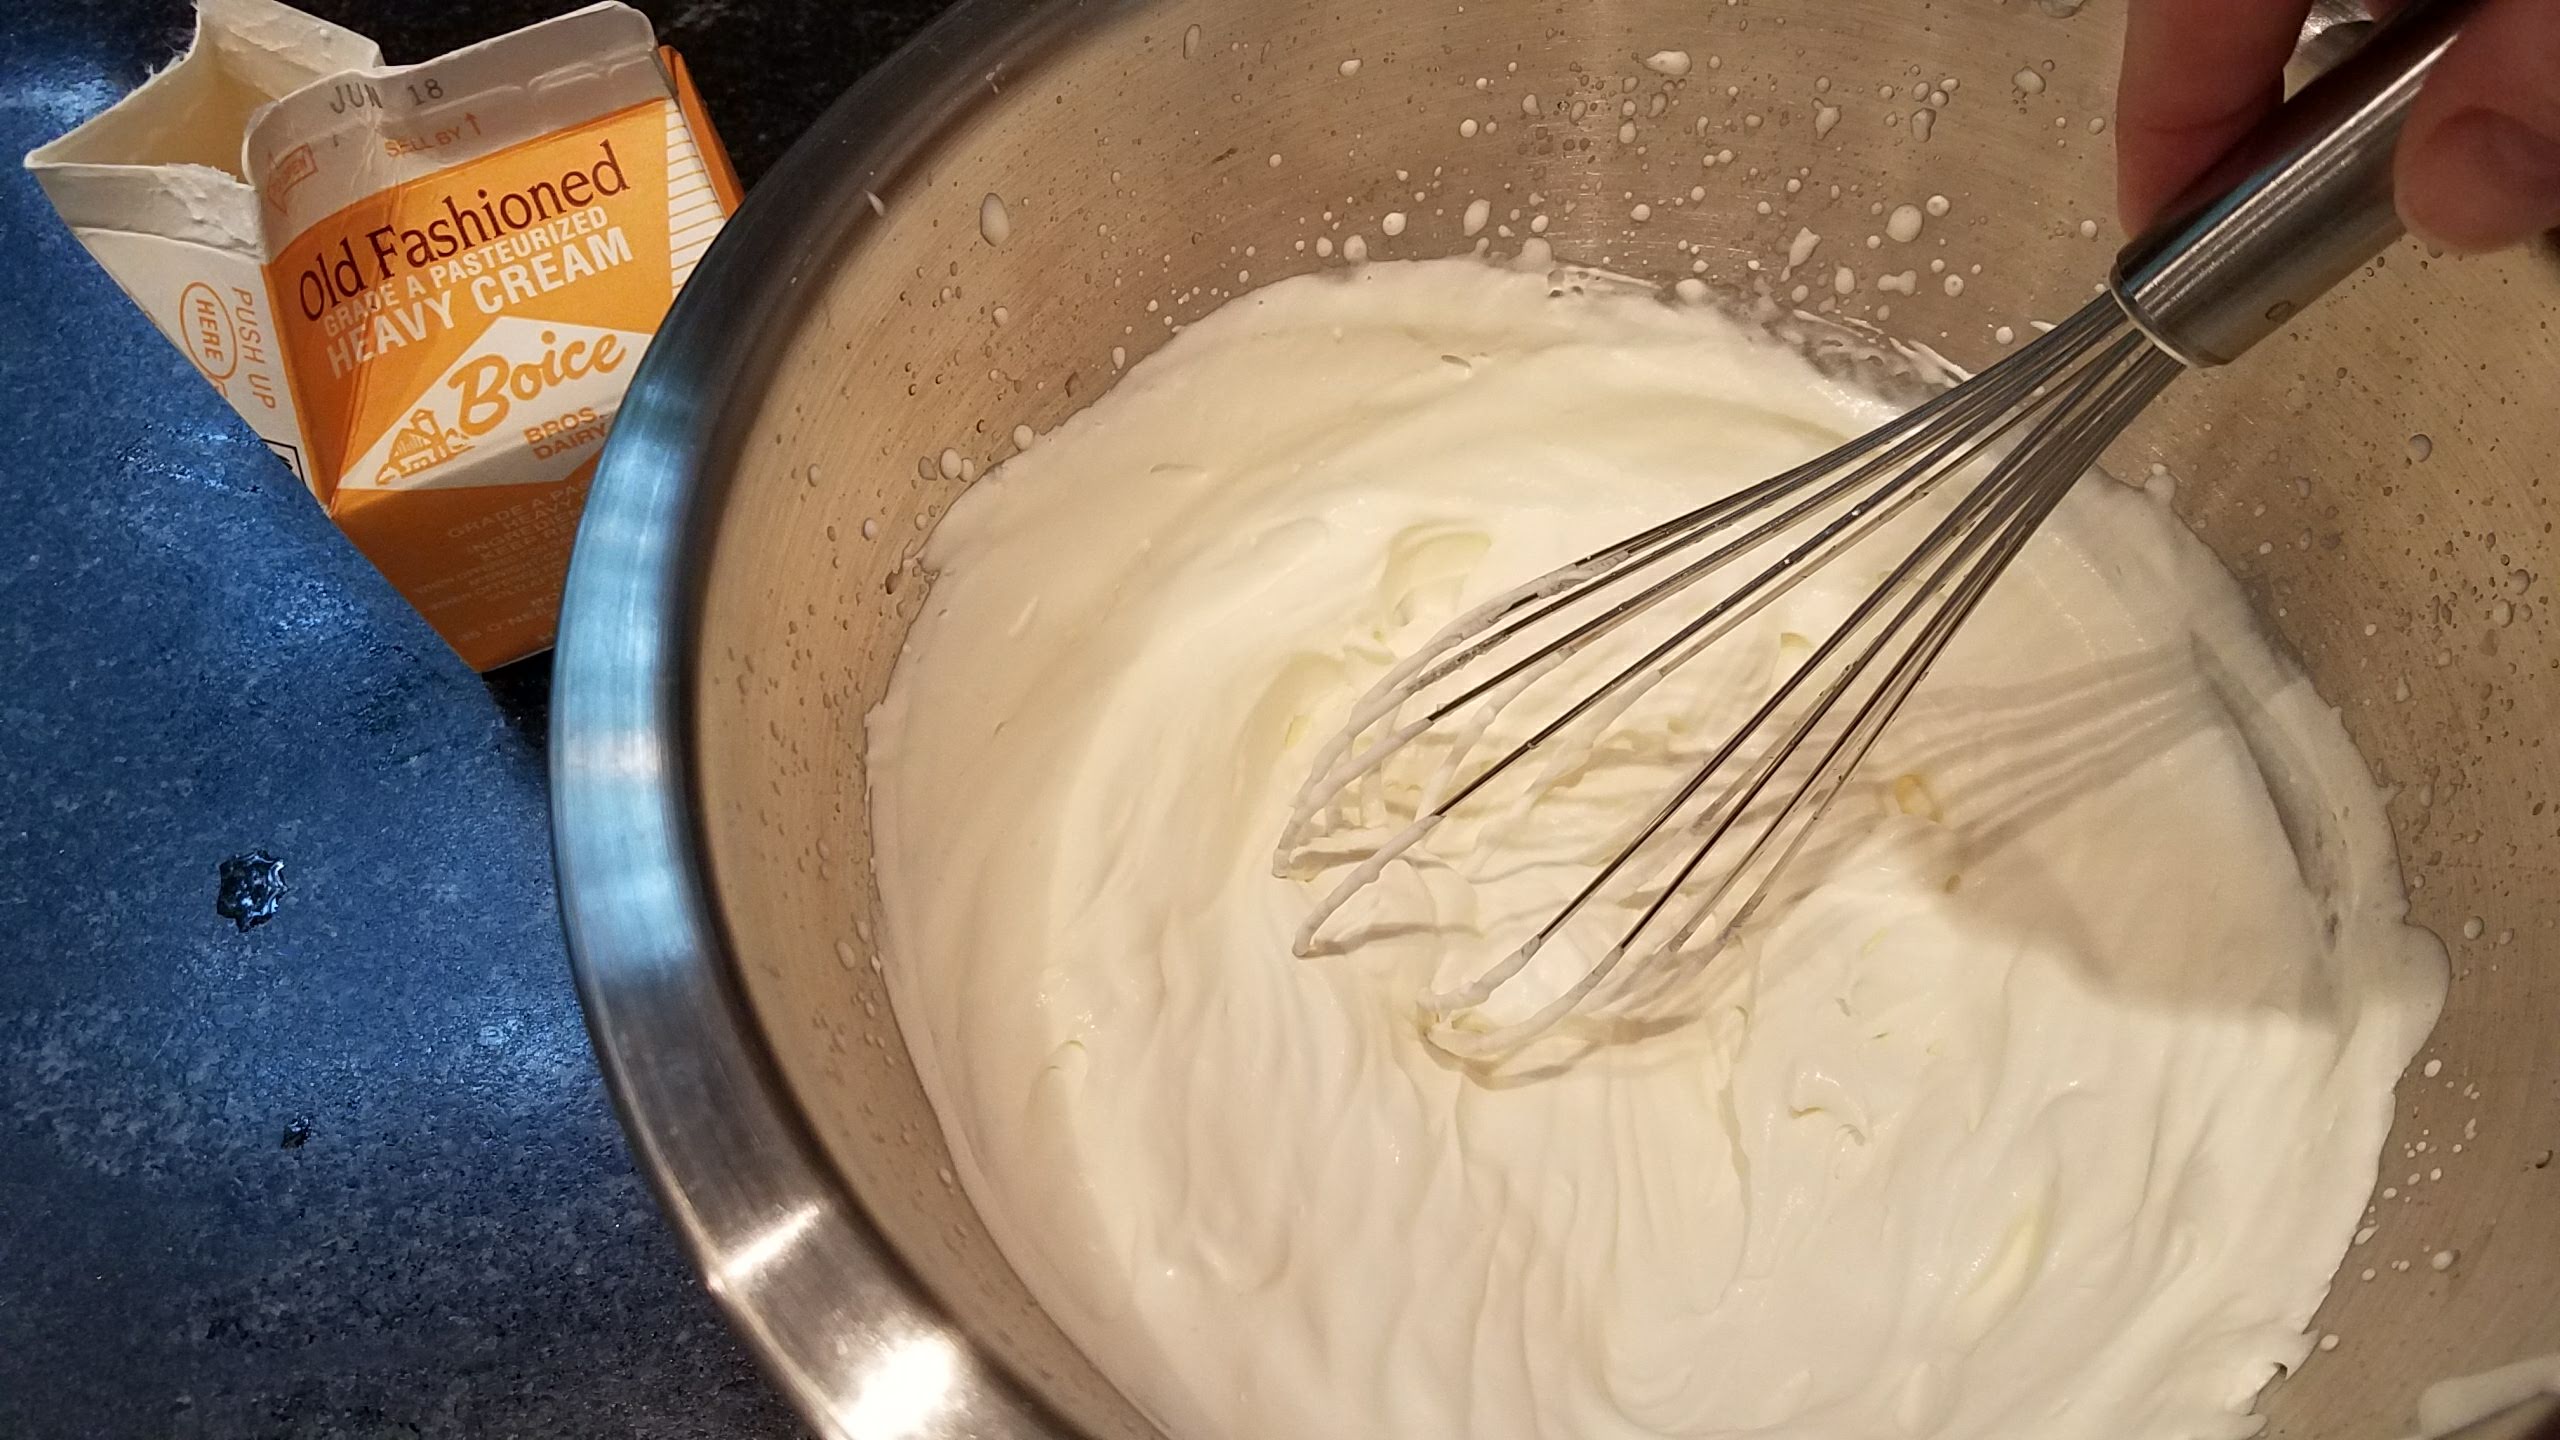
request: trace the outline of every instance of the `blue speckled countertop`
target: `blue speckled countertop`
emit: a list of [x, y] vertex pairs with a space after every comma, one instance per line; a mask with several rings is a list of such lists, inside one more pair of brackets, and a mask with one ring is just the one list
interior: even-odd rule
[[[0, 1438], [145, 1437], [769, 1437], [797, 1431], [701, 1292], [624, 1150], [581, 1026], [554, 913], [542, 779], [548, 669], [537, 660], [483, 682], [458, 664], [66, 233], [13, 157], [104, 107], [186, 43], [185, 0], [36, 0], [0, 8], [0, 362], [0, 1277]], [[691, 65], [749, 183], [835, 94], [938, 9], [936, 1], [692, 0], [644, 5]], [[416, 60], [571, 7], [567, 0], [461, 0], [431, 9], [384, 0], [306, 0], [308, 7], [376, 36], [393, 62]], [[270, 921], [244, 931], [215, 911], [221, 862], [260, 848], [282, 860], [287, 887]]]

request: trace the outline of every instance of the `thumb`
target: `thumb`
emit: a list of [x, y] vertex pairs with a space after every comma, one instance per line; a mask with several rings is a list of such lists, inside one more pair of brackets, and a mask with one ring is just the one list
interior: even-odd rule
[[2412, 109], [2396, 161], [2397, 197], [2402, 216], [2414, 233], [2449, 250], [2478, 253], [2513, 245], [2560, 224], [2560, 5], [2546, 0], [2495, 0], [2472, 19], [2433, 73]]

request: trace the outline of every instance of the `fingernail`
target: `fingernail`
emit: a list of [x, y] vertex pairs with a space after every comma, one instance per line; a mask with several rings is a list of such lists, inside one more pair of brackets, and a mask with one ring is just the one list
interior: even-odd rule
[[2401, 206], [2412, 231], [2444, 249], [2473, 252], [2501, 249], [2560, 224], [2560, 137], [2548, 136], [2505, 114], [2481, 109], [2462, 112], [2443, 121], [2401, 168]]

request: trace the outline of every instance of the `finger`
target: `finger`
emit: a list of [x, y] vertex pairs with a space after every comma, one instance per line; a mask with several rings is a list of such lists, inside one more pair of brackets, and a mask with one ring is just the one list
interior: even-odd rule
[[2312, 0], [2135, 0], [2130, 7], [2118, 102], [2117, 145], [2120, 212], [2128, 230], [2139, 231], [2204, 169], [2282, 99], [2284, 67], [2298, 39]]
[[2497, 0], [2479, 10], [2432, 73], [2411, 110], [2395, 165], [2400, 212], [2413, 231], [2448, 250], [2474, 252], [2500, 249], [2560, 224], [2560, 5], [2548, 0]]

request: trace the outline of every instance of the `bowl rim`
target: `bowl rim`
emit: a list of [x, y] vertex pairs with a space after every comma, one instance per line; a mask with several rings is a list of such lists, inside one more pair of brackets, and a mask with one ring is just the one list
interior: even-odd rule
[[1080, 1433], [961, 1328], [902, 1259], [826, 1155], [784, 1080], [739, 982], [739, 961], [712, 896], [693, 749], [701, 610], [730, 472], [762, 389], [806, 309], [799, 290], [886, 218], [868, 197], [891, 194], [997, 92], [1115, 13], [1145, 8], [1149, 0], [961, 0], [835, 100], [731, 216], [680, 293], [633, 375], [587, 499], [564, 589], [549, 740], [554, 867], [570, 962], [594, 1051], [635, 1160], [713, 1298], [781, 1394], [820, 1436], [895, 1434], [914, 1440], [1054, 1440]]

